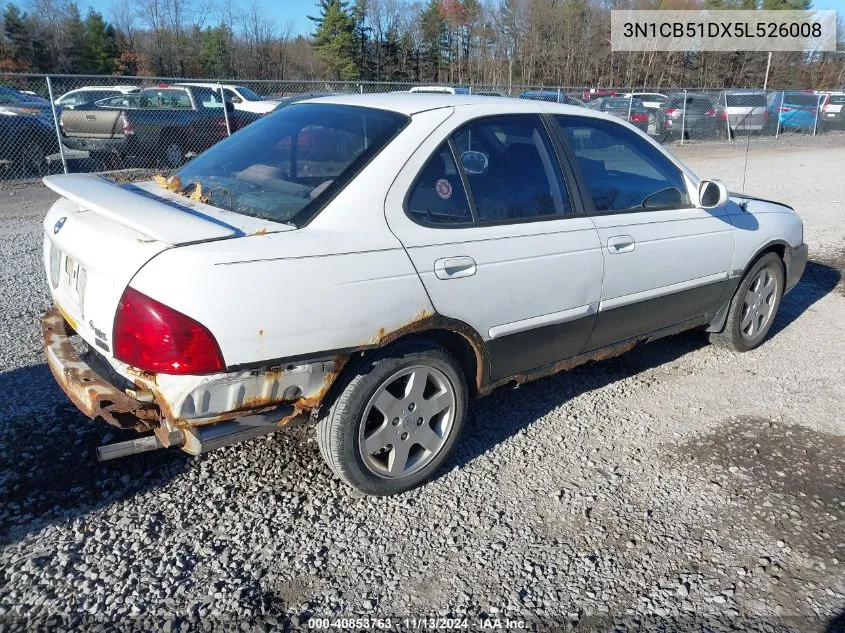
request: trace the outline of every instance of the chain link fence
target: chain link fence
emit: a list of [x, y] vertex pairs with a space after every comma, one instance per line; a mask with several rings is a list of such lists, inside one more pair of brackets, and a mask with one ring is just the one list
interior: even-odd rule
[[33, 180], [49, 173], [98, 172], [135, 167], [172, 170], [220, 140], [273, 111], [304, 99], [340, 93], [439, 92], [534, 99], [568, 104], [599, 110], [626, 120], [662, 143], [683, 143], [691, 140], [718, 139], [728, 142], [749, 136], [817, 135], [845, 126], [845, 91], [729, 89], [720, 90], [478, 85], [423, 85], [408, 83], [317, 81], [225, 81], [145, 77], [12, 74], [0, 74], [0, 182]]

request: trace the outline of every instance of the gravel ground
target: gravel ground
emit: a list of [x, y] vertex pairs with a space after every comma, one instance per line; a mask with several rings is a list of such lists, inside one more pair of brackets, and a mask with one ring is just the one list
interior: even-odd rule
[[[96, 630], [283, 630], [306, 626], [310, 617], [400, 616], [465, 618], [470, 630], [485, 624], [543, 630], [680, 630], [845, 631], [845, 484], [845, 357], [841, 341], [845, 326], [845, 225], [842, 177], [845, 145], [821, 136], [789, 148], [759, 144], [749, 152], [746, 191], [791, 202], [804, 217], [812, 260], [800, 285], [785, 298], [769, 341], [757, 350], [740, 356], [708, 345], [699, 333], [682, 335], [513, 390], [502, 390], [472, 405], [473, 416], [450, 467], [428, 486], [391, 499], [356, 498], [335, 480], [321, 460], [310, 428], [281, 433], [194, 458], [166, 450], [98, 465], [92, 451], [110, 434], [106, 425], [83, 418], [57, 389], [42, 358], [36, 317], [49, 306], [40, 263], [40, 219], [53, 196], [36, 186], [0, 192], [0, 318], [5, 325], [0, 339], [0, 631], [33, 629]], [[723, 177], [734, 191], [742, 185], [745, 147], [689, 144], [674, 150], [702, 176]]]

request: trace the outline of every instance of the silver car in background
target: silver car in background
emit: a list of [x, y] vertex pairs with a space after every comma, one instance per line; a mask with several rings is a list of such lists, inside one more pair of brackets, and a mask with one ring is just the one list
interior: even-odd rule
[[716, 102], [717, 113], [720, 119], [730, 130], [731, 134], [741, 131], [750, 132], [761, 132], [766, 126], [768, 117], [766, 93], [762, 91], [746, 90], [729, 90], [721, 92]]

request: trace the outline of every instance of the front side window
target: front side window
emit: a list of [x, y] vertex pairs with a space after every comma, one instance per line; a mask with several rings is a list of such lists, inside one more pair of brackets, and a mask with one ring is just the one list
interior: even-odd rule
[[241, 214], [284, 223], [303, 225], [319, 210], [323, 200], [336, 193], [407, 124], [408, 118], [399, 114], [370, 108], [331, 104], [302, 104], [288, 107], [266, 116], [217, 144], [188, 163], [177, 173], [185, 191], [200, 184], [203, 196], [209, 196], [209, 204]]
[[549, 137], [540, 118], [532, 115], [515, 115], [481, 119], [467, 125], [452, 137], [475, 204], [479, 223], [518, 220], [528, 220], [571, 213], [572, 209], [570, 198]]
[[591, 197], [595, 211], [602, 212], [652, 210], [691, 207], [683, 173], [664, 155], [636, 133], [611, 121], [579, 117], [557, 116], [557, 121], [576, 158]]
[[249, 101], [262, 101], [263, 97], [259, 95], [251, 89], [244, 86], [238, 86], [238, 90], [243, 97], [245, 99]]

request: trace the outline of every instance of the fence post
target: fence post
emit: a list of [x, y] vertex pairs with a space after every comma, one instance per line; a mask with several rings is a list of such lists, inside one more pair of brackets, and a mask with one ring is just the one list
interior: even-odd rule
[[631, 94], [629, 98], [629, 107], [628, 111], [627, 120], [630, 124], [631, 119], [632, 103], [634, 96], [634, 90], [632, 87], [631, 92]]
[[687, 105], [687, 90], [684, 88], [683, 95], [682, 123], [681, 132], [681, 136], [680, 143], [682, 146], [684, 142], [685, 132], [685, 117]]
[[727, 90], [724, 93], [724, 98], [725, 102], [724, 105], [725, 109], [724, 109], [726, 124], [726, 128], [728, 141], [732, 140], [731, 130], [730, 123], [730, 118], [728, 113], [728, 109]]
[[817, 103], [816, 114], [814, 122], [813, 136], [816, 136], [818, 124], [819, 117], [821, 109], [821, 95], [817, 95]]
[[231, 136], [231, 131], [228, 113], [228, 110], [226, 106], [226, 101], [224, 91], [222, 84], [218, 84], [219, 91], [221, 96], [224, 114], [225, 124], [226, 124], [227, 136]]
[[561, 103], [561, 89], [562, 88], [558, 87], [557, 92], [557, 103]]
[[363, 84], [360, 84], [359, 82], [359, 90], [360, 94], [364, 95], [364, 89]]
[[782, 95], [780, 105], [776, 113], [776, 133], [775, 138], [778, 138], [780, 129], [780, 119], [782, 111], [784, 100], [785, 95], [785, 91], [782, 91]]
[[59, 147], [59, 151], [62, 163], [64, 173], [68, 175], [67, 161], [64, 152], [64, 148], [62, 142], [60, 127], [53, 94], [50, 76], [46, 75], [46, 80], [53, 118], [54, 126]]

